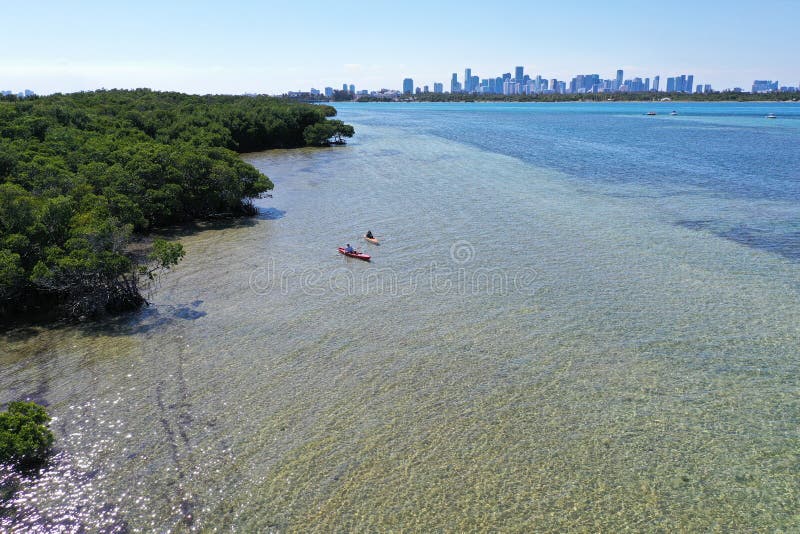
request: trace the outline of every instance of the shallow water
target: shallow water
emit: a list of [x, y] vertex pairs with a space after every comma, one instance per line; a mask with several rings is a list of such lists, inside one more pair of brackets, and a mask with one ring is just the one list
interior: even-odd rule
[[[344, 105], [339, 114], [359, 132], [350, 146], [319, 150], [274, 151], [245, 157], [276, 182], [275, 198], [262, 200], [259, 219], [182, 234], [187, 259], [151, 294], [153, 307], [104, 325], [13, 332], [5, 336], [0, 354], [0, 403], [28, 396], [49, 404], [60, 449], [44, 472], [10, 478], [18, 483], [0, 525], [10, 531], [92, 530], [143, 531], [226, 529], [248, 531], [449, 530], [790, 530], [800, 523], [798, 491], [798, 367], [800, 263], [796, 106], [671, 104], [679, 116], [644, 117], [647, 105], [452, 105]], [[372, 253], [371, 264], [340, 257], [334, 248], [348, 241]], [[377, 248], [358, 238], [369, 228], [382, 240]], [[781, 118], [767, 123], [760, 116], [772, 111]]]

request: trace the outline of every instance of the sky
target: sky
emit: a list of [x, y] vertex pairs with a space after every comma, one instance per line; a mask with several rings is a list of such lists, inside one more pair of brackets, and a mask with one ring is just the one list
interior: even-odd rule
[[442, 82], [447, 90], [453, 71], [463, 80], [465, 66], [481, 77], [497, 76], [521, 64], [528, 74], [569, 81], [576, 74], [599, 74], [603, 78], [613, 78], [618, 67], [625, 71], [625, 78], [661, 76], [662, 90], [668, 76], [694, 73], [695, 83], [710, 84], [716, 89], [742, 87], [748, 90], [754, 79], [769, 79], [793, 86], [800, 84], [800, 43], [796, 26], [800, 18], [800, 0], [714, 0], [630, 1], [525, 1], [383, 0], [219, 1], [41, 0], [37, 2], [6, 2], [0, 12], [3, 45], [0, 49], [0, 91], [31, 89], [40, 94], [110, 88], [146, 87], [192, 93], [277, 93], [354, 84], [359, 89], [401, 88], [403, 78], [412, 77], [417, 86]]

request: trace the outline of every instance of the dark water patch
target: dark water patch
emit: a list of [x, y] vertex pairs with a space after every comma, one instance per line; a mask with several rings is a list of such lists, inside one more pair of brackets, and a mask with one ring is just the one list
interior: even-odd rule
[[188, 320], [195, 320], [205, 316], [208, 314], [204, 311], [200, 311], [187, 307], [182, 307], [177, 309], [173, 313], [173, 315], [178, 318]]
[[721, 229], [722, 221], [710, 219], [698, 219], [696, 220], [680, 220], [675, 222], [676, 226], [698, 231], [707, 231], [717, 236], [747, 247], [775, 254], [793, 261], [800, 261], [800, 231], [781, 232], [773, 229], [758, 228], [742, 224]]
[[703, 219], [699, 220], [680, 220], [675, 222], [676, 225], [682, 227], [687, 228], [693, 230], [705, 230], [711, 227], [711, 226], [714, 221], [709, 219]]
[[721, 237], [752, 248], [762, 250], [782, 256], [793, 261], [800, 261], [800, 232], [778, 233], [756, 228], [749, 227], [744, 225], [740, 225], [718, 233]]
[[276, 220], [284, 218], [286, 214], [286, 211], [272, 207], [270, 208], [258, 208], [258, 215], [255, 217], [260, 220]]
[[203, 304], [204, 300], [195, 300], [187, 305], [178, 307], [153, 305], [144, 307], [139, 310], [113, 317], [108, 317], [100, 321], [89, 321], [76, 325], [83, 333], [94, 337], [115, 336], [123, 337], [133, 335], [154, 333], [173, 323], [175, 319], [193, 321], [206, 316], [207, 312], [197, 309]]

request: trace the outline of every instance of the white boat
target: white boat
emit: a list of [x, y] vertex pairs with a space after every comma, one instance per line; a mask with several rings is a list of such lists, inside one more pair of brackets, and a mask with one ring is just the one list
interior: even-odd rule
[[766, 118], [771, 119], [775, 119], [778, 117], [773, 113], [769, 113], [766, 117]]

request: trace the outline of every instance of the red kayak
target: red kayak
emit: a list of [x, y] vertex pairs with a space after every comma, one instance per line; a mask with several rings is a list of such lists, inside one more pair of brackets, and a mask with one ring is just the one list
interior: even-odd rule
[[338, 252], [346, 256], [355, 258], [360, 259], [366, 261], [370, 261], [371, 257], [370, 255], [362, 253], [356, 251], [352, 252], [347, 252], [344, 247], [339, 247]]

